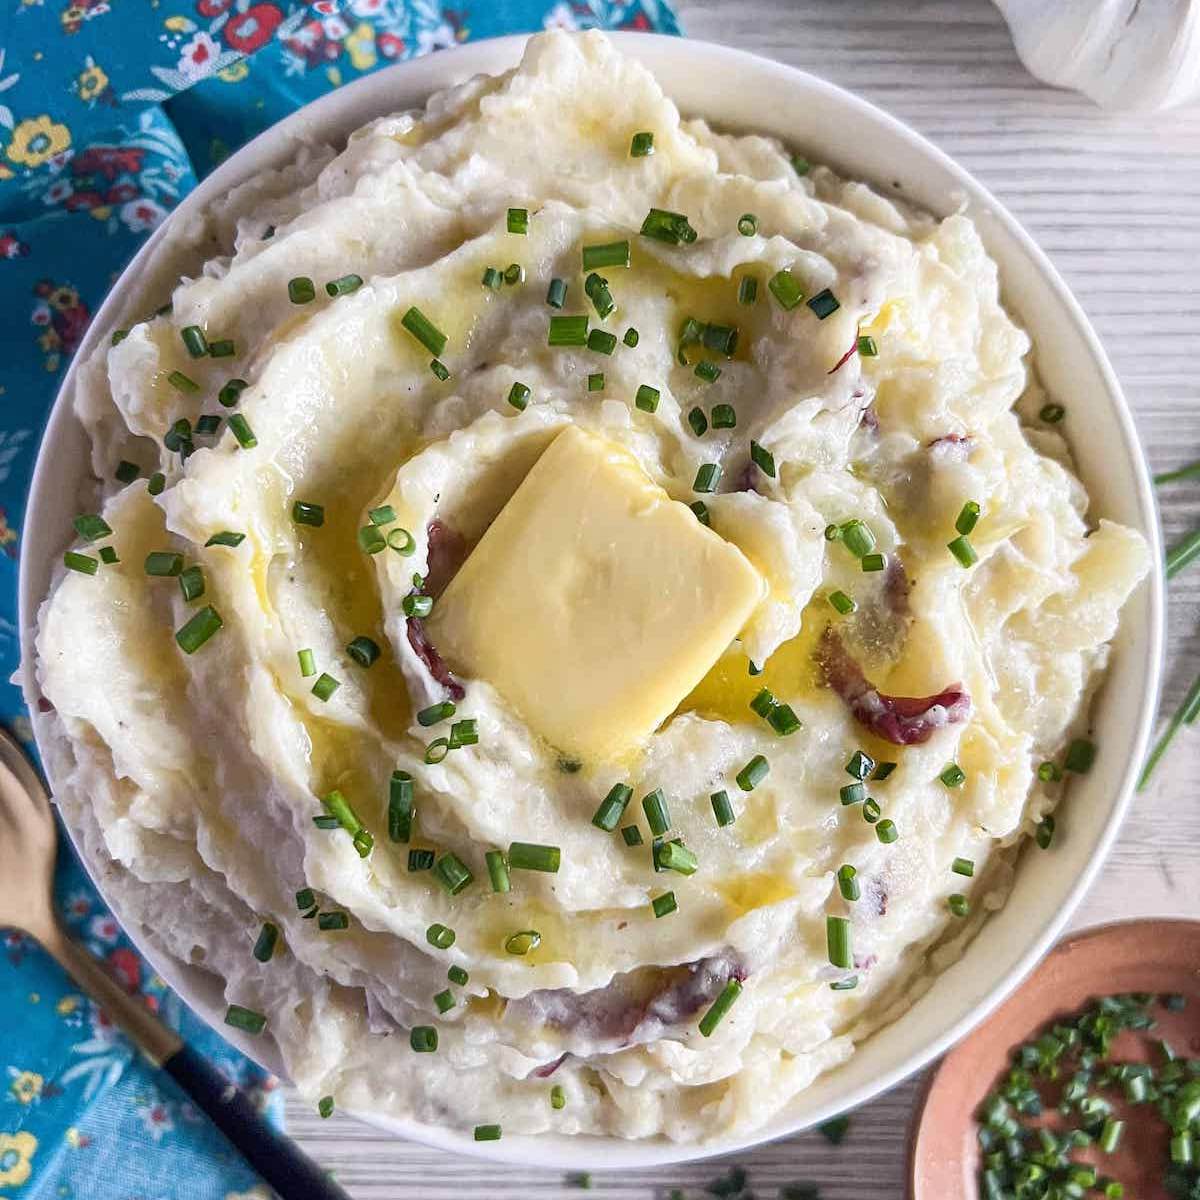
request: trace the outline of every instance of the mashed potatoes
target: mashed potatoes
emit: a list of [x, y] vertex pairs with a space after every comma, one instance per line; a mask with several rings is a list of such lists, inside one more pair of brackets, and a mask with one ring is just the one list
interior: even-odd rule
[[[1047, 841], [1062, 766], [1087, 769], [1086, 708], [1124, 601], [1148, 567], [1137, 533], [1085, 517], [1087, 498], [1025, 360], [1030, 341], [1000, 307], [996, 271], [965, 216], [939, 221], [793, 157], [777, 142], [685, 122], [648, 73], [597, 36], [545, 35], [508, 76], [478, 79], [232, 193], [191, 238], [208, 261], [175, 286], [170, 310], [136, 323], [83, 366], [77, 397], [103, 493], [40, 617], [35, 671], [59, 734], [49, 762], [64, 812], [115, 896], [164, 951], [219, 975], [229, 1002], [262, 1014], [303, 1094], [443, 1125], [696, 1140], [762, 1124], [927, 983], [1005, 894], [1014, 847], [1036, 828]], [[251, 953], [265, 921], [280, 931], [267, 962]], [[114, 481], [123, 460], [141, 477]]]

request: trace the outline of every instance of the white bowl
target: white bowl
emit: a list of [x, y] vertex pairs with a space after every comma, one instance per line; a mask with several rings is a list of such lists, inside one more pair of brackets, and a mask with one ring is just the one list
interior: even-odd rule
[[[1039, 370], [1051, 393], [1068, 405], [1079, 471], [1092, 496], [1092, 517], [1103, 515], [1141, 530], [1158, 565], [1162, 556], [1154, 496], [1134, 426], [1115, 376], [1085, 316], [1041, 250], [985, 189], [919, 135], [859, 98], [800, 71], [720, 46], [658, 35], [615, 34], [620, 49], [648, 66], [683, 112], [734, 130], [773, 134], [804, 149], [808, 156], [943, 215], [966, 206], [1000, 270], [1006, 304], [1034, 339]], [[1101, 750], [1092, 773], [1073, 781], [1053, 853], [1024, 855], [1008, 905], [989, 920], [963, 957], [897, 1020], [862, 1043], [847, 1064], [820, 1078], [765, 1128], [692, 1147], [660, 1141], [630, 1142], [607, 1138], [518, 1137], [478, 1145], [462, 1133], [366, 1113], [358, 1115], [375, 1126], [427, 1144], [496, 1160], [561, 1169], [602, 1169], [678, 1162], [729, 1152], [796, 1132], [871, 1099], [929, 1063], [991, 1012], [1049, 948], [1102, 864], [1124, 814], [1147, 746], [1160, 672], [1164, 583], [1160, 564], [1126, 605], [1106, 681], [1095, 703], [1092, 727]], [[516, 37], [481, 42], [392, 67], [338, 90], [282, 121], [229, 159], [186, 198], [130, 264], [94, 320], [74, 363], [85, 360], [138, 294], [154, 251], [168, 233], [245, 178], [293, 159], [297, 141], [340, 141], [372, 117], [423, 104], [431, 93], [477, 74], [502, 71], [517, 63], [526, 38]], [[87, 446], [72, 409], [75, 367], [71, 367], [49, 422], [37, 462], [26, 520], [20, 584], [20, 615], [25, 662], [30, 662], [34, 622], [77, 510], [74, 483], [88, 479]], [[239, 1035], [223, 1025], [224, 999], [214, 977], [155, 954], [138, 928], [126, 928], [149, 960], [195, 1010], [248, 1055], [279, 1074], [283, 1068], [273, 1044]], [[28, 671], [26, 693], [38, 737], [44, 733]]]

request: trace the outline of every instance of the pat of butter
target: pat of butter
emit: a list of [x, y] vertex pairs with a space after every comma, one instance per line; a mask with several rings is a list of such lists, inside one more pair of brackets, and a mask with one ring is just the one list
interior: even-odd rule
[[570, 425], [554, 439], [499, 514], [436, 605], [430, 621], [432, 642], [458, 671], [493, 684], [531, 728], [557, 749], [589, 761], [612, 760], [645, 740], [697, 684], [739, 632], [764, 594], [763, 580], [741, 551], [701, 524], [686, 505], [671, 499], [620, 446]]

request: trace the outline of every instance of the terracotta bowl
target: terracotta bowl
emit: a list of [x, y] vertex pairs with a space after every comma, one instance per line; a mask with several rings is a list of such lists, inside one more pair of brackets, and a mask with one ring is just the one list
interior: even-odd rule
[[[1055, 1019], [1072, 1016], [1097, 997], [1123, 993], [1183, 994], [1189, 1003], [1181, 1013], [1154, 1007], [1157, 1026], [1150, 1036], [1165, 1039], [1180, 1056], [1200, 1057], [1200, 921], [1153, 919], [1115, 923], [1084, 931], [1061, 942], [1023, 985], [977, 1031], [948, 1054], [932, 1072], [916, 1116], [910, 1145], [909, 1200], [977, 1200], [979, 1156], [975, 1113], [999, 1077], [1008, 1069], [1013, 1050]], [[1166, 1133], [1156, 1118], [1130, 1120], [1117, 1154], [1092, 1158], [1104, 1173], [1124, 1182], [1127, 1196], [1143, 1200], [1169, 1200], [1159, 1181], [1166, 1153]], [[1146, 1047], [1144, 1038], [1123, 1034], [1113, 1046], [1117, 1058], [1136, 1058]]]

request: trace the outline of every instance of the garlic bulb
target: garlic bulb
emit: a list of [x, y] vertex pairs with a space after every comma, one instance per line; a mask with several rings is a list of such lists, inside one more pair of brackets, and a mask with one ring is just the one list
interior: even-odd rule
[[1019, 57], [1034, 75], [1053, 86], [1077, 89], [1105, 108], [1152, 112], [1200, 99], [1200, 0], [994, 0], [1009, 24]]

